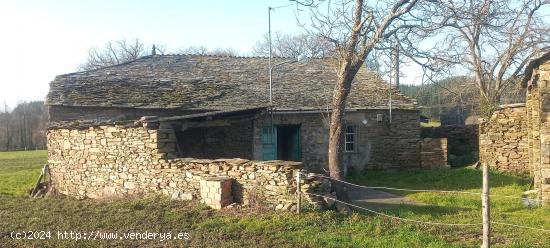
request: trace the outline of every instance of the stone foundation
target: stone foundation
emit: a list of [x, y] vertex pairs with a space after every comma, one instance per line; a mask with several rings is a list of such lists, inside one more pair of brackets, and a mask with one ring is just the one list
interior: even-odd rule
[[[149, 129], [138, 126], [99, 126], [85, 129], [53, 129], [48, 131], [48, 158], [54, 187], [58, 189], [60, 193], [80, 198], [103, 198], [160, 193], [170, 196], [174, 199], [192, 199], [200, 197], [200, 181], [206, 178], [223, 176], [233, 178], [232, 188], [233, 200], [239, 203], [247, 204], [255, 198], [262, 198], [262, 202], [273, 207], [295, 201], [296, 183], [292, 173], [302, 165], [298, 162], [276, 161], [254, 161], [243, 159], [218, 159], [214, 160], [185, 158], [172, 159], [174, 150], [174, 134], [168, 129]], [[312, 186], [303, 188], [310, 190], [316, 189]]]

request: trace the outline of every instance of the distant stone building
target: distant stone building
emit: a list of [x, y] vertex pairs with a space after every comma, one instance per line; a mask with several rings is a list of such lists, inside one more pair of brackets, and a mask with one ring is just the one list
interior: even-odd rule
[[540, 200], [550, 201], [550, 52], [534, 60], [527, 66], [523, 86], [527, 88], [527, 94], [526, 103], [505, 105], [495, 112], [490, 119], [480, 125], [480, 156], [481, 160], [500, 170], [532, 175], [534, 179], [534, 186], [539, 192]]
[[[273, 108], [270, 109], [266, 58], [181, 55], [152, 55], [122, 64], [89, 71], [60, 75], [51, 83], [47, 101], [50, 119], [48, 134], [49, 162], [54, 182], [62, 192], [83, 196], [100, 197], [106, 194], [123, 194], [157, 190], [170, 194], [177, 192], [184, 194], [187, 188], [198, 187], [194, 178], [201, 176], [201, 170], [212, 175], [229, 175], [244, 180], [242, 184], [256, 179], [255, 170], [263, 171], [263, 161], [280, 160], [303, 162], [303, 168], [318, 171], [327, 165], [329, 105], [336, 76], [334, 62], [328, 59], [313, 59], [306, 64], [290, 63], [276, 68], [273, 74]], [[388, 107], [389, 92], [384, 81], [363, 69], [358, 73], [347, 102], [344, 150], [345, 165], [356, 170], [420, 167], [420, 143], [419, 112], [416, 102], [392, 89], [391, 122]], [[177, 180], [178, 175], [166, 176], [166, 168], [180, 170], [184, 175], [187, 168], [195, 172]], [[287, 177], [290, 170], [275, 169], [276, 173], [286, 171], [279, 178]], [[290, 58], [275, 58], [276, 64]], [[254, 165], [250, 172], [242, 164]], [[278, 187], [277, 180], [266, 179]], [[184, 157], [198, 159], [195, 163]], [[244, 160], [226, 160], [237, 158]]]

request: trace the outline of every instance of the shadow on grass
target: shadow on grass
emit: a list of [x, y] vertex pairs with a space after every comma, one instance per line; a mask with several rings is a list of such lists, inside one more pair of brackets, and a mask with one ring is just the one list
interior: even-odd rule
[[[455, 215], [461, 212], [465, 212], [472, 211], [472, 208], [456, 207], [443, 206], [427, 205], [417, 205], [399, 204], [377, 203], [369, 203], [365, 204], [361, 204], [360, 206], [377, 212], [387, 214], [393, 216], [407, 218], [407, 216], [429, 216], [434, 219], [440, 218], [441, 216], [450, 215]], [[352, 207], [353, 210], [363, 214], [367, 214], [371, 215], [376, 213], [374, 213], [360, 208]]]

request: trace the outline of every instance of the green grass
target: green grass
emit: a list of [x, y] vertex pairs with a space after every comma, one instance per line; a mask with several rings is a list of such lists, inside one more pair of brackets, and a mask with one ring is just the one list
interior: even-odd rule
[[441, 125], [442, 124], [438, 121], [430, 121], [428, 122], [420, 122], [421, 127], [440, 127]]
[[[362, 175], [355, 175], [348, 179], [358, 184], [373, 186], [385, 186], [395, 188], [424, 189], [453, 190], [481, 193], [482, 171], [469, 168], [458, 168], [450, 170], [445, 170], [390, 172], [373, 171]], [[400, 195], [404, 195], [416, 201], [427, 204], [427, 206], [402, 206], [385, 212], [405, 218], [446, 223], [481, 223], [481, 201], [479, 195], [448, 193], [414, 192], [388, 190], [389, 192]], [[525, 178], [498, 172], [491, 172], [490, 177], [491, 194], [497, 195], [491, 198], [491, 220], [546, 229], [550, 229], [550, 208], [546, 207], [530, 208], [523, 206], [520, 199], [511, 199], [496, 196], [508, 196], [521, 197], [523, 191], [529, 190], [530, 180]], [[493, 241], [498, 245], [514, 247], [550, 247], [550, 234], [538, 231], [493, 225]], [[460, 242], [463, 237], [472, 237], [475, 241], [480, 232], [479, 228], [461, 228], [455, 228], [452, 233], [443, 234], [444, 239]], [[431, 228], [430, 234], [436, 232], [438, 228]]]
[[20, 196], [27, 194], [29, 189], [33, 187], [40, 174], [40, 171], [47, 159], [47, 152], [43, 150], [39, 150], [37, 151], [15, 152], [0, 152], [0, 194]]
[[[479, 247], [480, 228], [422, 226], [398, 222], [375, 215], [358, 212], [347, 216], [333, 211], [317, 212], [307, 208], [301, 215], [255, 209], [230, 209], [216, 211], [194, 201], [172, 201], [163, 197], [153, 197], [118, 200], [79, 200], [61, 197], [33, 199], [22, 196], [34, 182], [45, 159], [45, 152], [30, 152], [0, 153], [0, 243], [0, 247], [64, 247], [137, 246], [170, 247], [182, 246], [229, 247]], [[362, 184], [407, 187], [479, 191], [480, 173], [466, 168], [445, 171], [371, 172], [364, 175], [356, 175], [350, 179]], [[430, 206], [401, 206], [385, 212], [407, 218], [454, 223], [480, 222], [479, 200], [475, 197], [417, 193], [407, 195], [416, 200], [431, 204]], [[178, 240], [163, 241], [155, 240], [82, 240], [78, 241], [57, 239], [57, 231], [96, 232], [159, 232], [188, 232], [191, 239], [186, 241]], [[549, 208], [526, 209], [518, 203], [494, 200], [494, 218], [508, 222], [549, 228]], [[549, 247], [548, 234], [537, 232], [494, 227], [495, 246], [518, 247]], [[528, 180], [504, 174], [493, 174], [493, 193], [510, 195], [519, 193], [528, 187]], [[48, 240], [23, 241], [9, 239], [10, 232], [23, 230], [42, 231], [51, 231], [52, 238]], [[5, 178], [11, 178], [9, 183], [5, 183]]]
[[[421, 229], [408, 225], [396, 225], [380, 218], [358, 214], [347, 216], [331, 211], [321, 213], [309, 211], [299, 216], [293, 213], [284, 213], [268, 211], [243, 210], [239, 211], [233, 210], [215, 211], [195, 202], [186, 202], [172, 201], [164, 197], [111, 201], [61, 199], [57, 198], [35, 199], [7, 196], [0, 196], [0, 225], [4, 236], [15, 230], [50, 230], [53, 236], [52, 240], [23, 241], [11, 240], [8, 236], [0, 237], [0, 242], [12, 246], [38, 245], [55, 247], [76, 245], [85, 247], [108, 246], [175, 246], [184, 244], [190, 246], [217, 247], [221, 246], [230, 247], [461, 247], [452, 244], [437, 236], [424, 233]], [[72, 231], [83, 232], [97, 231], [106, 232], [187, 232], [191, 235], [188, 241], [148, 241], [142, 240], [82, 241], [61, 240], [57, 239], [57, 231]]]

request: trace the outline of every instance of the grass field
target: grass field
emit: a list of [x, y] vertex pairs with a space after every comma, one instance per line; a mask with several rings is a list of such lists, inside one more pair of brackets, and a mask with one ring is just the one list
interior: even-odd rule
[[[469, 168], [460, 168], [449, 170], [415, 171], [397, 172], [369, 172], [364, 175], [355, 175], [348, 179], [358, 184], [373, 186], [383, 186], [395, 188], [448, 190], [474, 192], [481, 192], [482, 175], [481, 171]], [[481, 223], [481, 201], [479, 195], [474, 195], [450, 193], [436, 193], [397, 191], [389, 191], [395, 194], [404, 195], [416, 201], [428, 204], [428, 206], [403, 206], [391, 211], [401, 217], [447, 223]], [[536, 227], [550, 230], [550, 207], [539, 207], [531, 208], [523, 206], [520, 199], [510, 199], [499, 196], [509, 196], [520, 197], [523, 192], [529, 189], [530, 183], [529, 179], [514, 176], [497, 172], [491, 172], [490, 178], [491, 194], [496, 196], [491, 198], [491, 215], [492, 221]], [[516, 228], [499, 225], [492, 225], [493, 241], [510, 247], [550, 247], [550, 233]], [[446, 240], [451, 240], [462, 243], [461, 239], [477, 239], [480, 234], [479, 228], [470, 228], [456, 227], [453, 232], [443, 234]], [[432, 231], [437, 230], [438, 227], [431, 227]]]
[[419, 124], [423, 127], [437, 127], [441, 126], [441, 123], [438, 121], [431, 121], [427, 122], [422, 122]]
[[22, 196], [27, 194], [27, 189], [31, 188], [36, 183], [42, 167], [46, 163], [47, 152], [43, 150], [38, 151], [16, 152], [0, 152], [0, 194], [12, 195], [17, 196]]
[[[316, 212], [308, 209], [301, 215], [256, 209], [231, 209], [215, 211], [195, 202], [172, 201], [164, 197], [118, 200], [76, 200], [62, 197], [35, 199], [24, 197], [25, 192], [34, 182], [45, 159], [45, 152], [17, 152], [13, 153], [0, 153], [0, 247], [73, 247], [119, 246], [123, 245], [159, 247], [185, 246], [266, 247], [479, 247], [480, 228], [462, 227], [440, 227], [405, 224], [374, 215], [359, 212], [349, 215], [340, 214], [333, 211]], [[351, 178], [356, 183], [398, 187], [431, 188], [479, 192], [481, 175], [478, 171], [464, 168], [447, 171], [395, 172], [370, 172], [364, 175], [357, 175]], [[430, 204], [430, 206], [401, 206], [386, 211], [390, 214], [413, 219], [458, 223], [480, 222], [480, 200], [472, 196], [426, 193], [415, 193], [407, 195], [416, 200]], [[496, 198], [493, 202], [493, 219], [550, 229], [550, 208], [527, 209], [517, 202]], [[57, 238], [57, 231], [94, 232], [116, 232], [120, 234], [127, 232], [188, 232], [190, 239], [185, 241], [179, 240], [160, 241], [156, 240], [63, 240]], [[550, 247], [549, 234], [534, 231], [497, 227], [493, 228], [495, 247]], [[529, 182], [520, 178], [496, 173], [492, 175], [493, 194], [516, 195], [528, 188]], [[51, 231], [51, 240], [11, 240], [10, 235], [11, 231]]]

